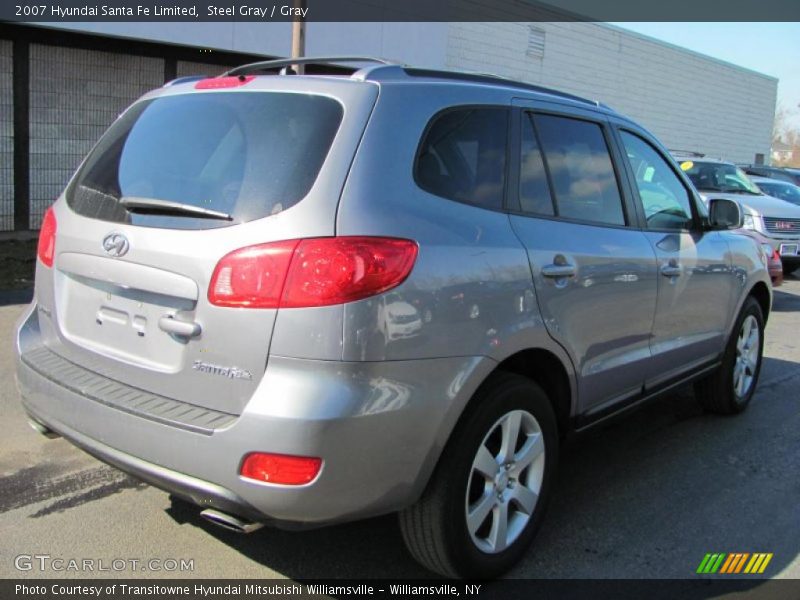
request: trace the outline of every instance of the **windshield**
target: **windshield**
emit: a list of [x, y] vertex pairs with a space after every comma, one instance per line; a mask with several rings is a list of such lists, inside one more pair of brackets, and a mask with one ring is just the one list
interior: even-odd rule
[[[326, 157], [342, 118], [342, 106], [333, 99], [317, 95], [261, 92], [216, 92], [162, 97], [135, 104], [113, 124], [89, 156], [67, 192], [67, 202], [77, 213], [90, 217], [145, 226], [183, 228], [205, 228], [249, 221], [280, 212], [301, 200], [310, 190]], [[200, 219], [200, 215], [230, 215], [229, 219]]]
[[741, 169], [732, 164], [690, 161], [684, 161], [680, 165], [697, 189], [701, 191], [713, 191], [727, 193], [738, 193], [756, 195], [761, 195], [758, 188]]
[[771, 196], [800, 205], [800, 188], [791, 184], [775, 182], [759, 182], [758, 185], [763, 192]]

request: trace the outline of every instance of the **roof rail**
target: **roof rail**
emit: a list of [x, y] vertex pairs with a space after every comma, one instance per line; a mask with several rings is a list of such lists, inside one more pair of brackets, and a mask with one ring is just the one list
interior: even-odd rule
[[244, 75], [256, 72], [290, 67], [293, 65], [304, 65], [311, 64], [331, 66], [340, 66], [336, 63], [362, 63], [366, 62], [386, 65], [397, 64], [381, 58], [369, 57], [334, 56], [332, 57], [306, 57], [290, 58], [256, 62], [243, 65], [232, 69], [223, 74], [223, 76], [237, 76]]
[[288, 74], [287, 69], [294, 65], [321, 65], [335, 67], [345, 63], [374, 63], [373, 66], [354, 70], [350, 77], [363, 81], [371, 81], [378, 82], [398, 79], [398, 77], [428, 77], [500, 85], [554, 96], [608, 110], [613, 110], [601, 102], [542, 86], [522, 82], [493, 74], [411, 67], [395, 61], [375, 57], [332, 56], [328, 57], [310, 57], [288, 58], [255, 62], [236, 67], [222, 74], [222, 76], [239, 76], [272, 70], [281, 70], [281, 74]]
[[440, 70], [423, 68], [405, 67], [405, 72], [412, 77], [432, 77], [501, 85], [555, 96], [590, 105], [594, 107], [608, 108], [607, 106], [597, 101], [546, 87], [522, 82], [493, 74], [459, 71]]

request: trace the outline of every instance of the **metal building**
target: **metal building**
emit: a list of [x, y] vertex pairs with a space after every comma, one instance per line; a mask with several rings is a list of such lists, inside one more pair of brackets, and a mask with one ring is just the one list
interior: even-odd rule
[[[768, 161], [778, 81], [774, 78], [602, 23], [311, 23], [307, 24], [307, 55], [366, 55], [381, 56], [421, 66], [490, 72], [599, 100], [643, 123], [670, 148], [701, 152], [739, 162]], [[217, 74], [229, 66], [259, 58], [288, 55], [291, 42], [291, 24], [287, 23], [66, 23], [51, 27], [0, 24], [0, 231], [37, 229], [44, 209], [56, 198], [81, 159], [117, 114], [137, 96], [173, 77], [196, 73]]]

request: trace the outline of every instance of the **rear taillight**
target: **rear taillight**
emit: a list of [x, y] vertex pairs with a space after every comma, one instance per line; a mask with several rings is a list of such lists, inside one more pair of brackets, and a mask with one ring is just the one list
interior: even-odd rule
[[40, 261], [47, 267], [52, 267], [54, 258], [57, 223], [53, 209], [50, 207], [45, 212], [40, 230], [37, 251], [37, 255]]
[[219, 306], [262, 308], [292, 308], [326, 306], [359, 300], [384, 292], [402, 283], [411, 272], [417, 255], [417, 245], [414, 241], [391, 238], [366, 237], [334, 237], [284, 241], [252, 246], [235, 251], [222, 258], [215, 269], [208, 292], [209, 302]]
[[320, 470], [322, 463], [321, 458], [295, 456], [257, 452], [249, 454], [244, 458], [240, 470], [240, 475], [248, 479], [263, 482], [286, 485], [301, 485], [309, 483], [315, 479]]
[[291, 240], [242, 248], [226, 255], [218, 263], [213, 274], [208, 294], [209, 302], [218, 306], [261, 308], [277, 308], [289, 266], [295, 249], [300, 240]]

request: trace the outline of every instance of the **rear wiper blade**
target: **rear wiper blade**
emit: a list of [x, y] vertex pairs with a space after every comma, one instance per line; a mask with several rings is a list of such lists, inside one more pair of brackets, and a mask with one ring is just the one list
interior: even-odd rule
[[137, 197], [127, 196], [120, 199], [119, 203], [130, 212], [141, 213], [163, 213], [175, 215], [184, 215], [193, 217], [233, 221], [233, 216], [227, 213], [204, 208], [195, 205], [165, 200]]

